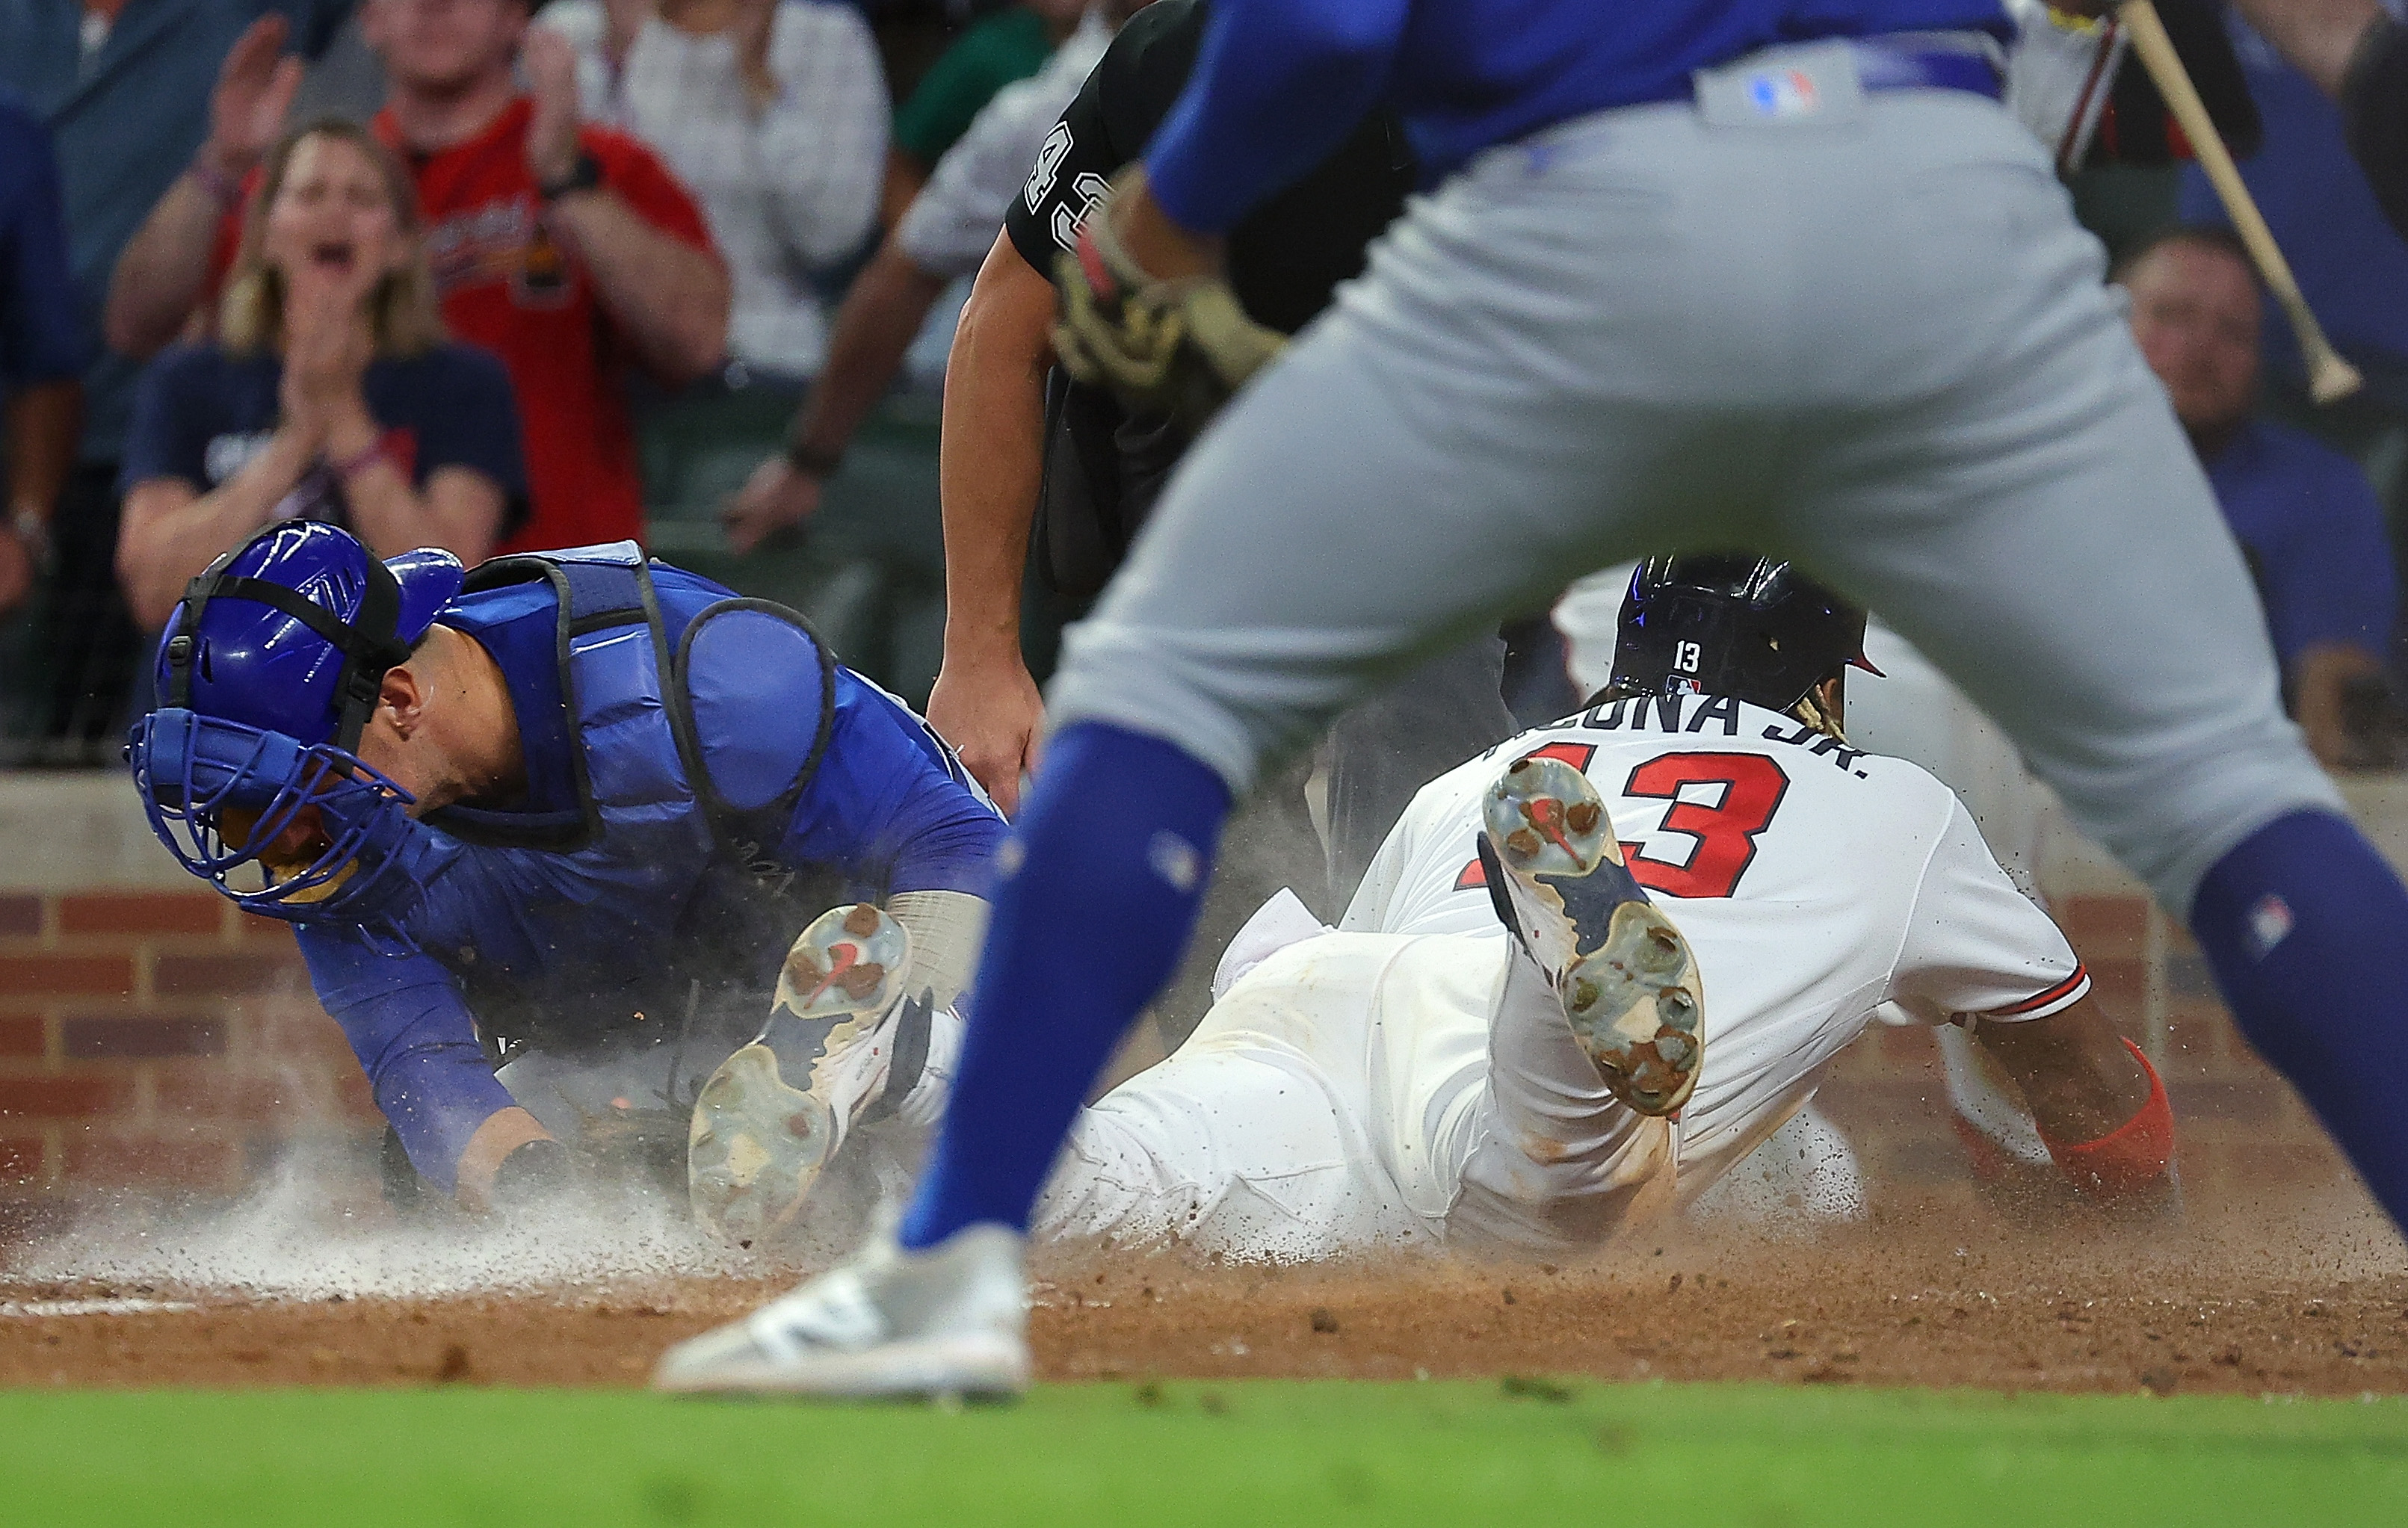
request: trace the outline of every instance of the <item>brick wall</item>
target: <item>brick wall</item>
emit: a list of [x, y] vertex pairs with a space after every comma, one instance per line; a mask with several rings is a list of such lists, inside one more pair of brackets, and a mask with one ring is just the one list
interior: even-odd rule
[[73, 1200], [121, 1190], [222, 1195], [236, 1191], [293, 1136], [307, 1134], [372, 1135], [376, 1118], [363, 1079], [337, 1027], [313, 1003], [289, 928], [242, 912], [213, 891], [100, 890], [51, 893], [0, 892], [0, 1197]]
[[[289, 930], [197, 889], [0, 893], [0, 1204], [56, 1206], [110, 1193], [234, 1193], [297, 1135], [358, 1153], [380, 1128], [363, 1079], [335, 1024], [312, 1002]], [[2247, 1050], [2218, 1005], [2188, 939], [2137, 894], [2074, 896], [2058, 903], [2058, 917], [2092, 971], [2096, 997], [2160, 1069], [2175, 1105], [2186, 1180], [2197, 1190], [2251, 1190], [2342, 1179], [2347, 1172], [2290, 1090]], [[1876, 1178], [1928, 1190], [1965, 1182], [1965, 1158], [1950, 1126], [1934, 1045], [1926, 1030], [1880, 1028], [1841, 1058], [1820, 1097], [1825, 1111], [1847, 1131]]]

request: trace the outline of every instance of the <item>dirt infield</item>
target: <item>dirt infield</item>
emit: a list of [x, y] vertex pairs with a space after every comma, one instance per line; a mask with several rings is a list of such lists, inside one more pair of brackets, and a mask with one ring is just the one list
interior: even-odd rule
[[[1289, 1269], [1207, 1268], [1167, 1256], [1045, 1253], [1033, 1327], [1047, 1378], [1433, 1377], [1512, 1374], [1978, 1387], [2012, 1391], [2360, 1394], [2408, 1392], [2408, 1256], [2359, 1197], [2337, 1194], [2306, 1205], [2197, 1207], [2183, 1226], [2133, 1232], [2076, 1221], [2034, 1231], [1964, 1203], [1940, 1202], [1799, 1237], [1741, 1226], [1682, 1227], [1604, 1253], [1557, 1261], [1427, 1259]], [[790, 1280], [755, 1265], [721, 1264], [705, 1277], [677, 1271], [713, 1259], [658, 1231], [598, 1258], [591, 1226], [547, 1244], [549, 1259], [483, 1237], [435, 1249], [381, 1238], [296, 1237], [277, 1254], [255, 1227], [239, 1222], [187, 1234], [201, 1256], [162, 1226], [19, 1253], [17, 1276], [0, 1276], [0, 1384], [638, 1384], [666, 1344], [741, 1312]]]

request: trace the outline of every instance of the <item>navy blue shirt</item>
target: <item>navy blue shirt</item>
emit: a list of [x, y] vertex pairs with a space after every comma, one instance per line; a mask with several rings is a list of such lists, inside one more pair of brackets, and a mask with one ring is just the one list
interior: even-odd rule
[[[369, 413], [383, 431], [386, 452], [422, 490], [435, 472], [449, 465], [475, 470], [501, 490], [506, 507], [499, 535], [509, 536], [526, 518], [528, 502], [516, 407], [508, 374], [495, 357], [475, 347], [447, 343], [418, 356], [379, 358], [364, 373], [362, 390]], [[271, 439], [280, 417], [280, 359], [271, 352], [235, 354], [213, 343], [171, 347], [142, 374], [132, 423], [124, 441], [122, 487], [163, 478], [181, 478], [205, 494], [231, 479]], [[339, 484], [322, 469], [307, 476], [278, 517], [347, 521]]]
[[21, 102], [0, 92], [0, 397], [12, 389], [78, 377], [89, 360], [90, 347], [69, 267], [57, 169], [48, 132]]
[[2000, 0], [1651, 0], [1642, 6], [1597, 0], [1216, 0], [1194, 76], [1147, 155], [1150, 186], [1166, 211], [1184, 227], [1223, 232], [1255, 204], [1327, 156], [1376, 102], [1398, 109], [1426, 177], [1439, 179], [1482, 150], [1592, 111], [1684, 95], [1690, 75], [1778, 43], [1914, 31], [1987, 30], [2004, 38], [2011, 31]]
[[[2338, 108], [2234, 14], [2228, 19], [2236, 52], [2264, 123], [2263, 148], [2239, 167], [2318, 321], [2343, 352], [2398, 379], [2408, 373], [2408, 246], [2388, 222], [2347, 146]], [[2186, 221], [2229, 225], [2229, 219], [2201, 170], [2190, 164], [2182, 169], [2181, 217]], [[2265, 306], [2267, 365], [2295, 378], [2302, 375], [2294, 337], [2270, 297]]]
[[2398, 602], [2396, 572], [2380, 504], [2356, 463], [2299, 430], [2254, 420], [2205, 466], [2229, 527], [2255, 564], [2275, 650], [2286, 672], [2304, 651], [2319, 645], [2352, 644], [2387, 660]]

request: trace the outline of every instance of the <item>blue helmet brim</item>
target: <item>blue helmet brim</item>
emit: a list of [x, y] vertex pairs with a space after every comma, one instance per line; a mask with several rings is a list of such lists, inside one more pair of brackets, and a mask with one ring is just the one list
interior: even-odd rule
[[399, 587], [399, 610], [394, 635], [405, 645], [414, 645], [434, 622], [441, 608], [460, 594], [466, 572], [461, 561], [448, 550], [423, 547], [384, 561]]

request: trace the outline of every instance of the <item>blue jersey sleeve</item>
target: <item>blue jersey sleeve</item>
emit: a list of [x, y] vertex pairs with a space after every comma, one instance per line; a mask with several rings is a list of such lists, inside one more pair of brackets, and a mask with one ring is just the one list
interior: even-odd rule
[[997, 811], [953, 772], [939, 745], [903, 706], [849, 672], [838, 670], [834, 728], [821, 766], [796, 803], [776, 853], [786, 865], [836, 865], [864, 892], [957, 891], [987, 895], [992, 861], [1005, 833]]
[[1153, 194], [1173, 221], [1197, 233], [1225, 233], [1263, 199], [1306, 174], [1336, 150], [1380, 97], [1388, 80], [1408, 19], [1409, 0], [1215, 0], [1190, 79], [1149, 149], [1145, 164]]
[[396, 957], [379, 951], [355, 929], [302, 927], [297, 937], [319, 1001], [342, 1028], [366, 1074], [378, 1107], [395, 1129], [418, 1172], [448, 1192], [454, 1188], [459, 1159], [475, 1130], [499, 1109], [516, 1107], [513, 1098], [494, 1075], [477, 1037], [473, 1019], [453, 977], [423, 952]]

